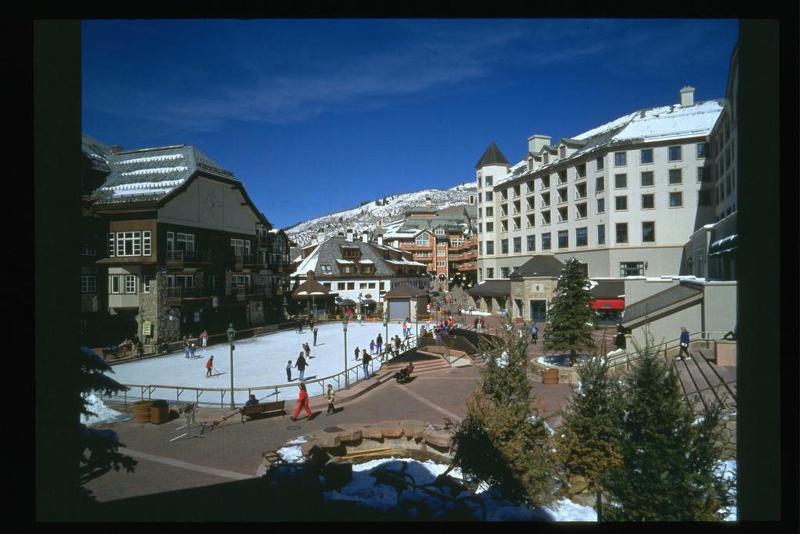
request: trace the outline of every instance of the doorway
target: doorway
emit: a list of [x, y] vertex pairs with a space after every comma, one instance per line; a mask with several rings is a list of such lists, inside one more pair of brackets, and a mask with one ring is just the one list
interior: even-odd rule
[[547, 300], [530, 300], [530, 317], [533, 322], [546, 322]]

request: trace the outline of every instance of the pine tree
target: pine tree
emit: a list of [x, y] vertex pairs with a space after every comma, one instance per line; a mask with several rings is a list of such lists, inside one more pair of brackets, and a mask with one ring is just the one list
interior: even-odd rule
[[[80, 481], [82, 485], [106, 473], [112, 469], [118, 472], [120, 468], [125, 468], [127, 472], [132, 472], [137, 461], [130, 457], [117, 452], [119, 446], [125, 446], [118, 439], [116, 433], [111, 430], [103, 429], [93, 429], [81, 424], [84, 439], [83, 446], [80, 456]], [[105, 374], [111, 367], [88, 347], [81, 347], [79, 352], [81, 365], [79, 379], [80, 393], [90, 393], [96, 391], [110, 394], [122, 391], [126, 388]], [[88, 407], [88, 402], [81, 394], [80, 399], [81, 406], [80, 410], [82, 415], [89, 416], [95, 415]], [[89, 500], [94, 500], [90, 491], [84, 488], [85, 494]]]
[[589, 281], [576, 258], [569, 258], [558, 280], [554, 296], [550, 303], [543, 340], [543, 348], [548, 351], [559, 350], [570, 350], [570, 365], [574, 365], [578, 350], [589, 350], [594, 348], [591, 323], [593, 316], [593, 311], [590, 304], [592, 298], [588, 286]]
[[581, 390], [570, 398], [564, 412], [564, 416], [557, 440], [557, 449], [564, 485], [566, 486], [577, 477], [582, 477], [586, 483], [586, 490], [595, 493], [598, 520], [602, 520], [601, 497], [603, 490], [603, 480], [607, 472], [621, 464], [621, 458], [618, 422], [621, 418], [620, 388], [616, 379], [610, 376], [607, 363], [604, 358], [593, 357], [578, 370]]
[[675, 373], [647, 345], [625, 385], [623, 415], [619, 420], [621, 464], [609, 471], [605, 483], [611, 502], [615, 504], [607, 509], [607, 519], [614, 521], [702, 521], [719, 520], [723, 518], [722, 508], [730, 504], [728, 483], [715, 473], [715, 467], [721, 459], [722, 441], [721, 409], [718, 405], [704, 410], [696, 422], [692, 408], [684, 399]]
[[527, 375], [527, 339], [509, 336], [502, 343], [489, 347], [481, 347], [487, 355], [487, 364], [480, 388], [467, 400], [468, 415], [456, 428], [454, 439], [455, 452], [453, 462], [466, 474], [494, 486], [508, 501], [536, 506], [548, 503], [553, 499], [554, 464], [549, 437], [544, 421], [532, 406], [534, 401]]

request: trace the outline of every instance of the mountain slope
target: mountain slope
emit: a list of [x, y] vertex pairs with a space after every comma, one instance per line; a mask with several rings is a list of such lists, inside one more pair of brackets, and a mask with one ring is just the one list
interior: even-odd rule
[[[362, 231], [372, 231], [377, 227], [380, 220], [385, 224], [402, 216], [404, 212], [410, 209], [424, 207], [426, 203], [426, 198], [430, 196], [432, 206], [439, 209], [455, 205], [469, 203], [469, 194], [476, 194], [476, 184], [472, 181], [446, 190], [428, 189], [417, 192], [387, 196], [364, 203], [358, 207], [330, 214], [303, 222], [286, 229], [287, 235], [301, 246], [308, 244], [319, 234], [325, 239], [352, 228], [358, 236]], [[385, 197], [386, 204], [382, 205]]]

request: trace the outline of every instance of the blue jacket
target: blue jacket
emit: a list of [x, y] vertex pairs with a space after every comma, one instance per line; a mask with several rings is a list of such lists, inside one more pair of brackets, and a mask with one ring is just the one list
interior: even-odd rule
[[683, 331], [680, 336], [680, 343], [688, 345], [690, 340], [688, 331]]

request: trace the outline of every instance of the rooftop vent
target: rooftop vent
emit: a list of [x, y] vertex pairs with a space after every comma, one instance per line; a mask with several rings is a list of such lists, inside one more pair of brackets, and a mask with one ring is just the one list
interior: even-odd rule
[[686, 86], [681, 89], [680, 94], [680, 99], [681, 107], [690, 107], [694, 105], [694, 94], [695, 88], [690, 86]]

